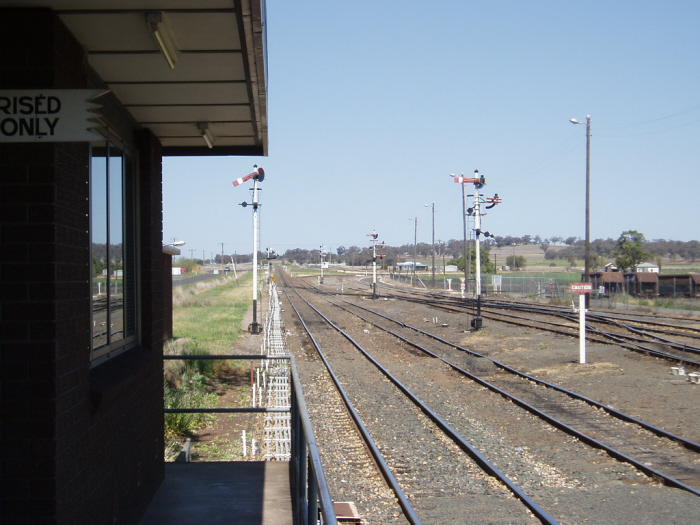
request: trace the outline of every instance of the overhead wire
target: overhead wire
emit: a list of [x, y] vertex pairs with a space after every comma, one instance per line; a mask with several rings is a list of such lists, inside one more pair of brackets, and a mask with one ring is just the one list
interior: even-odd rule
[[633, 137], [657, 134], [693, 125], [700, 122], [700, 118], [668, 127], [654, 130], [636, 133], [628, 133], [616, 135], [606, 134], [604, 130], [623, 130], [642, 126], [646, 126], [665, 121], [681, 116], [688, 115], [700, 109], [700, 103], [676, 112], [663, 116], [642, 121], [629, 123], [608, 125], [596, 126], [597, 131], [603, 130], [603, 133], [598, 132], [598, 136], [607, 137]]
[[522, 175], [531, 173], [540, 168], [565, 156], [574, 149], [578, 147], [580, 136], [578, 132], [573, 132], [569, 137], [540, 157], [531, 162], [503, 174], [508, 175], [515, 174]]
[[[603, 126], [596, 125], [595, 129], [597, 137], [616, 138], [643, 136], [666, 132], [700, 123], [700, 119], [697, 119], [670, 127], [637, 133], [621, 134], [606, 134], [605, 130], [625, 129], [653, 124], [692, 113], [700, 108], [700, 104], [695, 105], [673, 113], [660, 117], [632, 123]], [[579, 133], [574, 132], [564, 141], [537, 159], [518, 168], [505, 173], [503, 175], [511, 175], [515, 174], [526, 175], [531, 173], [542, 167], [563, 157], [573, 150], [579, 147]]]

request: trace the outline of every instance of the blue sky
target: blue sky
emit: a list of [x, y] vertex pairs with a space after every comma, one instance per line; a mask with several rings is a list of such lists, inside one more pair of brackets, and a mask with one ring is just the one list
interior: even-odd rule
[[252, 211], [237, 204], [250, 198], [249, 184], [234, 188], [231, 181], [251, 172], [254, 164], [264, 167], [267, 176], [261, 186], [261, 248], [287, 249], [369, 245], [367, 234], [375, 229], [388, 245], [413, 244], [414, 218], [418, 217], [418, 242], [431, 242], [432, 228], [431, 204], [435, 203], [436, 239], [462, 239], [461, 190], [449, 177], [450, 173], [471, 175], [476, 168], [486, 177], [485, 197], [498, 193], [504, 201], [482, 218], [482, 228], [497, 235], [584, 236], [586, 128], [568, 122], [591, 115], [591, 238], [616, 238], [625, 230], [636, 229], [650, 239], [699, 240], [700, 118], [700, 1], [548, 0], [431, 1], [357, 0], [352, 2], [267, 0], [269, 157], [164, 158], [164, 240], [184, 239], [183, 255], [221, 253], [252, 253]]

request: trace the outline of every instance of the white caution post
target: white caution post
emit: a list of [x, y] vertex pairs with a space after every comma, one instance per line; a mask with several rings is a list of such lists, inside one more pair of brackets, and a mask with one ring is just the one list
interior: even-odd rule
[[580, 364], [586, 364], [586, 321], [585, 294], [592, 292], [592, 283], [570, 283], [570, 289], [571, 293], [579, 294], [578, 313], [579, 311], [579, 327], [580, 349]]

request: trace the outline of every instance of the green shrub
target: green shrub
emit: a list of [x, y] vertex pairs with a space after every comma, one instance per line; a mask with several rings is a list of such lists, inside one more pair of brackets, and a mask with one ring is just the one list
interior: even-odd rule
[[[202, 381], [193, 379], [189, 382], [185, 382], [179, 387], [171, 385], [168, 381], [164, 381], [164, 407], [170, 409], [189, 408], [211, 408], [216, 405], [217, 395], [206, 392]], [[210, 415], [202, 413], [165, 413], [165, 435], [174, 436], [192, 435], [196, 429], [200, 427], [208, 421]]]
[[[184, 375], [189, 377], [191, 379], [194, 375], [208, 376], [212, 374], [214, 361], [209, 359], [197, 359], [195, 360], [185, 360], [185, 368]], [[192, 356], [205, 356], [210, 354], [206, 349], [201, 348], [199, 344], [195, 341], [189, 341], [182, 348], [183, 355]]]

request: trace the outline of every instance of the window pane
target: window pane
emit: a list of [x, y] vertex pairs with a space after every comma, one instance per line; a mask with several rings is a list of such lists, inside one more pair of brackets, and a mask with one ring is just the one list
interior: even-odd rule
[[136, 208], [135, 169], [133, 158], [121, 148], [105, 141], [92, 144], [91, 155], [91, 211], [90, 215], [92, 252], [93, 342], [92, 362], [93, 366], [127, 349], [128, 344], [137, 341], [138, 329], [137, 291]]
[[124, 278], [123, 249], [124, 228], [123, 219], [123, 155], [120, 149], [110, 146], [108, 163], [109, 211], [109, 282], [110, 328], [110, 344], [124, 338]]
[[97, 144], [92, 148], [91, 169], [91, 208], [92, 288], [93, 323], [93, 348], [96, 349], [108, 345], [108, 331], [109, 323], [107, 303], [108, 299], [108, 257], [107, 244], [108, 240], [107, 217], [107, 164], [106, 149], [104, 144]]

